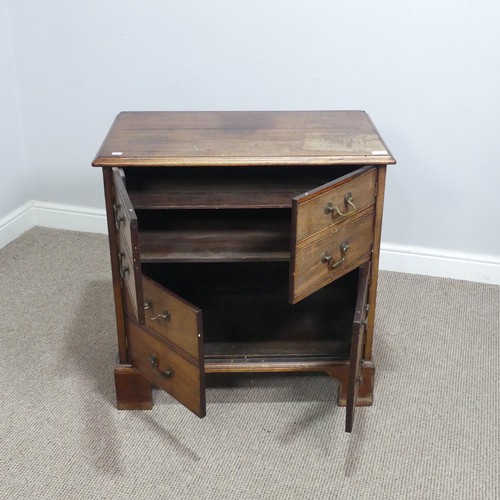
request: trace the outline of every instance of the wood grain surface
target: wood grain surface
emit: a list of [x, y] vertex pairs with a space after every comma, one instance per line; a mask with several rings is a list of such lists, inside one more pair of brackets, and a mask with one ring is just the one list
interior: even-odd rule
[[260, 165], [388, 164], [396, 163], [366, 113], [362, 111], [254, 111], [250, 112], [124, 112], [119, 114], [93, 162], [94, 166], [175, 166]]
[[[203, 347], [202, 324], [201, 310], [169, 290], [143, 275], [144, 302], [149, 304], [149, 308], [145, 312], [145, 324], [165, 339], [175, 344], [198, 361], [202, 358]], [[164, 312], [168, 313], [169, 317], [165, 319], [160, 316]]]
[[[152, 335], [147, 332], [146, 327], [142, 327], [129, 319], [126, 323], [129, 349], [129, 357], [131, 365], [135, 367], [148, 379], [153, 383], [162, 388], [198, 416], [202, 417], [206, 415], [204, 376], [204, 368], [191, 363]], [[173, 376], [166, 378], [161, 374], [173, 369]], [[153, 355], [157, 360], [157, 368], [155, 368], [150, 359]]]
[[[295, 237], [297, 244], [325, 229], [345, 221], [373, 204], [375, 200], [376, 168], [365, 167], [341, 178], [318, 187], [293, 199], [292, 218], [296, 218], [294, 229]], [[337, 208], [341, 213], [336, 212], [330, 213], [325, 210], [328, 204]], [[352, 196], [352, 203], [355, 208], [345, 202], [345, 198], [350, 192]]]
[[[309, 244], [295, 251], [292, 255], [290, 278], [290, 302], [293, 304], [301, 300], [327, 284], [332, 282], [370, 259], [372, 247], [374, 216], [373, 207], [353, 216], [350, 222], [333, 227], [331, 231], [322, 231], [319, 238], [311, 238]], [[345, 260], [334, 269], [330, 269], [327, 263], [323, 261], [322, 255], [327, 254], [331, 256], [333, 261], [338, 261], [342, 258], [341, 245], [345, 242], [349, 243], [349, 248], [345, 255]]]

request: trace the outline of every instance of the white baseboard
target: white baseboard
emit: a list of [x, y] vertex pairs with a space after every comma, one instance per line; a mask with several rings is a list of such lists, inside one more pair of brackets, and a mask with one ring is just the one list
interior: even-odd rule
[[34, 219], [33, 206], [33, 202], [29, 201], [8, 214], [0, 220], [0, 248], [2, 248], [17, 238], [26, 231], [35, 225]]
[[[382, 243], [381, 249], [380, 268], [384, 270], [451, 278], [500, 285], [500, 256], [454, 252], [447, 250], [431, 248]], [[0, 248], [11, 242], [27, 230], [34, 226], [40, 226], [78, 231], [107, 234], [107, 224], [104, 210], [85, 207], [34, 201], [30, 201], [9, 214], [0, 220]]]
[[449, 250], [384, 243], [381, 244], [380, 269], [407, 273], [449, 278], [500, 285], [500, 255], [491, 255], [460, 252], [453, 252]]
[[86, 207], [76, 206], [35, 201], [32, 208], [34, 215], [35, 225], [39, 226], [85, 232], [90, 232], [103, 234], [107, 234], [107, 223], [104, 209], [94, 209]]
[[104, 210], [78, 206], [51, 203], [35, 201], [30, 201], [8, 214], [0, 220], [0, 249], [14, 240], [27, 230], [35, 226], [39, 226], [77, 231], [107, 234], [107, 224]]

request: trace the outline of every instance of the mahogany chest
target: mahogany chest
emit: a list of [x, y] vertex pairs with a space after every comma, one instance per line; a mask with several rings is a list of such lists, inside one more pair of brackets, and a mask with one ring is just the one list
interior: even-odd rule
[[366, 113], [361, 111], [293, 112], [120, 112], [92, 164], [103, 170], [113, 280], [119, 356], [115, 372], [117, 403], [119, 409], [151, 409], [151, 384], [159, 386], [200, 417], [206, 416], [205, 373], [307, 371], [324, 372], [340, 381], [338, 403], [346, 406], [346, 431], [352, 430], [355, 406], [373, 403], [374, 368], [372, 350], [386, 165], [396, 163]]

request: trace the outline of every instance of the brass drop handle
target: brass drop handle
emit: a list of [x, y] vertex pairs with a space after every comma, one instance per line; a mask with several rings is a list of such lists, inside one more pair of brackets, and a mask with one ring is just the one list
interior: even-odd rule
[[124, 215], [120, 215], [119, 211], [121, 210], [121, 206], [122, 205], [114, 203], [113, 206], [114, 216], [116, 229], [118, 230], [120, 229], [120, 225], [125, 219]]
[[321, 256], [321, 263], [328, 263], [328, 268], [331, 270], [336, 268], [343, 264], [346, 258], [347, 253], [350, 247], [349, 241], [343, 241], [340, 246], [341, 258], [335, 261], [334, 261], [332, 256], [325, 251]]
[[[332, 214], [332, 216], [339, 215], [345, 217], [350, 214], [357, 210], [357, 209], [353, 202], [353, 196], [351, 192], [348, 192], [344, 198], [344, 203], [348, 211], [343, 212], [336, 206], [329, 202], [326, 206], [324, 210], [326, 214]], [[349, 212], [349, 206], [353, 208]]]
[[155, 370], [164, 378], [171, 378], [173, 377], [175, 373], [173, 368], [169, 368], [165, 371], [160, 370], [159, 366], [158, 365], [158, 359], [156, 355], [155, 354], [151, 354], [148, 358], [148, 359], [152, 366], [154, 370]]
[[[166, 310], [161, 313], [153, 317], [150, 317], [146, 316], [146, 319], [153, 321], [160, 319], [167, 320], [165, 321], [170, 321], [171, 319], [171, 313]], [[144, 310], [150, 310], [154, 307], [151, 301], [147, 300], [144, 304]]]
[[121, 252], [119, 252], [119, 272], [122, 279], [125, 279], [126, 275], [129, 271], [129, 267], [127, 266], [123, 266], [123, 260], [125, 257], [125, 253]]

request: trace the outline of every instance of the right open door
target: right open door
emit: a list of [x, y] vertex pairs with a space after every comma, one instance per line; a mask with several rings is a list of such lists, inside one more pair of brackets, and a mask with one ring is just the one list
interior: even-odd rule
[[370, 260], [373, 242], [374, 215], [377, 172], [376, 167], [363, 167], [351, 173], [294, 198], [292, 202], [292, 228], [289, 297], [289, 303], [294, 304]]
[[368, 296], [371, 268], [371, 262], [369, 261], [360, 268], [358, 292], [353, 323], [349, 368], [346, 411], [346, 432], [351, 432], [353, 427], [358, 388], [361, 383], [362, 379], [363, 350], [366, 326], [366, 321], [369, 305], [367, 301]]

